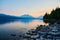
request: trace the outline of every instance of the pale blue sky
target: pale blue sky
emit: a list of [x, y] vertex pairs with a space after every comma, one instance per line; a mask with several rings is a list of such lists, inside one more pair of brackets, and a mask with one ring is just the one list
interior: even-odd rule
[[46, 11], [49, 12], [51, 11], [51, 9], [55, 8], [59, 5], [60, 7], [60, 3], [58, 3], [58, 0], [0, 0], [0, 13], [2, 13], [14, 15], [18, 15], [29, 14], [33, 16], [37, 16], [44, 15], [44, 14]]

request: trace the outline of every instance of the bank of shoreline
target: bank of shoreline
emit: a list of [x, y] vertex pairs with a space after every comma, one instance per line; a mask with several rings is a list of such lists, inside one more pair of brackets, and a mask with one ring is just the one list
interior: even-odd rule
[[[60, 40], [60, 24], [56, 22], [57, 23], [52, 24], [45, 26], [47, 25], [41, 25], [36, 28], [37, 29], [32, 29], [27, 32], [22, 36], [24, 40]], [[56, 37], [55, 38], [55, 36], [56, 36]]]

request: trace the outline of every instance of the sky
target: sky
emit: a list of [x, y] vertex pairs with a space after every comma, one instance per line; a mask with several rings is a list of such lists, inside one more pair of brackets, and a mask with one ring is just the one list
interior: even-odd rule
[[0, 13], [2, 13], [10, 15], [20, 16], [26, 14], [27, 14], [31, 15], [35, 17], [42, 16], [47, 12], [48, 13], [50, 13], [52, 9], [55, 9], [56, 7], [60, 7], [60, 0], [0, 0]]

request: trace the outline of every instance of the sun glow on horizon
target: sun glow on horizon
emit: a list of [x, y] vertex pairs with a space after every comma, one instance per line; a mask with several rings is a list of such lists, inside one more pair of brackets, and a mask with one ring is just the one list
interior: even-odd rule
[[59, 4], [57, 0], [0, 0], [0, 6], [1, 4], [0, 9], [0, 13], [2, 13], [16, 16], [20, 16], [27, 13], [27, 14], [31, 15], [35, 17], [42, 16], [47, 12], [48, 13], [50, 13], [52, 9], [55, 9], [58, 5], [60, 8], [60, 4], [59, 6], [60, 2]]

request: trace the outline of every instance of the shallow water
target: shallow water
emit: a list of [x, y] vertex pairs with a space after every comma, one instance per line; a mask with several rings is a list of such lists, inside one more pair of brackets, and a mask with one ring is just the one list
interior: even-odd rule
[[15, 21], [3, 22], [4, 23], [0, 22], [0, 39], [6, 40], [5, 39], [7, 40], [8, 37], [11, 37], [11, 34], [16, 34], [17, 36], [22, 34], [28, 31], [28, 30], [36, 28], [38, 25], [45, 25], [45, 23], [41, 20], [35, 20], [27, 19], [29, 20], [25, 19], [21, 19], [17, 21]]

